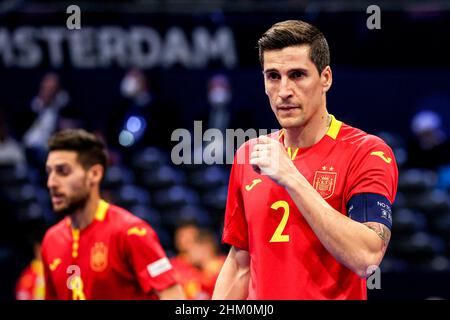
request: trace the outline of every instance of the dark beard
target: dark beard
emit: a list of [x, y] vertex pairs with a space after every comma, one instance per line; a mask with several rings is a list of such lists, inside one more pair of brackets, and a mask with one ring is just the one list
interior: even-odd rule
[[90, 193], [88, 191], [87, 193], [78, 195], [75, 197], [71, 198], [69, 203], [67, 207], [63, 208], [56, 212], [61, 219], [76, 212], [78, 210], [84, 208], [90, 197]]

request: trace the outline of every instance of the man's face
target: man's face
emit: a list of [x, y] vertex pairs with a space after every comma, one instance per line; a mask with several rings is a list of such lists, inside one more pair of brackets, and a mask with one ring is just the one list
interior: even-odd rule
[[331, 69], [327, 66], [320, 75], [316, 67], [309, 57], [309, 51], [310, 47], [305, 45], [287, 47], [279, 50], [272, 50], [264, 52], [264, 62], [263, 69], [266, 94], [269, 98], [272, 109], [278, 121], [283, 128], [302, 128], [320, 108], [321, 106], [325, 106], [325, 94], [331, 85]]
[[48, 175], [47, 184], [50, 193], [53, 209], [58, 214], [65, 215], [73, 213], [76, 210], [84, 206], [89, 198], [90, 192], [90, 182], [88, 177], [88, 173], [77, 160], [77, 153], [73, 151], [51, 151], [48, 156], [46, 166], [46, 170]]
[[179, 252], [184, 253], [191, 249], [191, 248], [195, 241], [198, 232], [198, 228], [194, 226], [189, 225], [187, 226], [183, 226], [176, 230], [175, 237], [175, 243], [176, 247]]

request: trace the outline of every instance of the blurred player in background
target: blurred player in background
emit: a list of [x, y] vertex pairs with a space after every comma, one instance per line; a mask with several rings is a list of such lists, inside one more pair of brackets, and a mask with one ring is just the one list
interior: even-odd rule
[[64, 219], [47, 231], [42, 244], [42, 257], [44, 268], [46, 287], [46, 299], [182, 299], [184, 296], [180, 287], [175, 280], [172, 267], [154, 231], [147, 223], [123, 209], [108, 203], [100, 198], [100, 183], [105, 173], [107, 158], [104, 144], [93, 135], [83, 130], [66, 130], [57, 133], [50, 138], [48, 146], [49, 150], [46, 166], [48, 177], [47, 183], [50, 193], [54, 211]]
[[379, 138], [343, 123], [327, 112], [326, 95], [332, 84], [329, 49], [325, 37], [316, 27], [301, 21], [285, 21], [273, 25], [258, 41], [266, 94], [282, 130], [247, 142], [237, 151], [230, 178], [222, 241], [232, 246], [217, 281], [213, 299], [367, 299], [366, 279], [381, 262], [388, 245], [392, 221], [391, 208], [397, 189], [398, 171], [392, 150]]
[[176, 279], [182, 287], [187, 299], [192, 300], [202, 299], [203, 295], [201, 285], [201, 273], [193, 264], [190, 253], [194, 245], [195, 240], [199, 232], [200, 228], [195, 220], [188, 219], [186, 220], [179, 221], [174, 234], [174, 243], [178, 254], [170, 259], [170, 261], [174, 269]]
[[181, 284], [188, 300], [210, 300], [213, 292], [216, 281], [224, 261], [225, 257], [219, 254], [219, 249], [213, 233], [209, 229], [201, 228], [194, 220], [188, 220], [180, 222], [175, 232], [175, 245], [179, 254], [170, 260], [173, 266], [176, 276], [177, 281]]
[[195, 267], [200, 271], [200, 280], [202, 295], [202, 299], [211, 299], [216, 281], [226, 257], [220, 254], [217, 242], [213, 233], [207, 229], [200, 229], [190, 250], [189, 251], [190, 259]]
[[45, 222], [40, 223], [35, 223], [33, 226], [33, 231], [29, 236], [30, 241], [33, 249], [33, 259], [27, 267], [22, 272], [17, 281], [15, 290], [16, 292], [16, 300], [45, 300], [45, 288], [44, 269], [41, 254], [41, 245], [45, 230]]

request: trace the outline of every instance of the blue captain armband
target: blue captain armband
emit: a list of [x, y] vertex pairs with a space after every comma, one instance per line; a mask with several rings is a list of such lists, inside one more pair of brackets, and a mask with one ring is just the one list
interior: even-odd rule
[[391, 231], [392, 223], [392, 216], [391, 203], [386, 197], [379, 194], [367, 193], [363, 193], [361, 194], [357, 194], [352, 197], [347, 204], [347, 212], [349, 217], [354, 220], [362, 223], [369, 222], [376, 222], [381, 223], [387, 226]]

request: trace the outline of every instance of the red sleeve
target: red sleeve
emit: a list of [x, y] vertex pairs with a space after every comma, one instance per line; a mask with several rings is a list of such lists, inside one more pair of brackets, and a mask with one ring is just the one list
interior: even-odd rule
[[32, 291], [33, 287], [32, 284], [32, 280], [33, 282], [30, 266], [27, 266], [21, 273], [19, 278], [16, 283], [15, 291], [16, 295], [16, 300], [33, 300]]
[[154, 230], [145, 222], [141, 222], [129, 227], [124, 233], [125, 250], [128, 260], [136, 275], [140, 285], [144, 292], [149, 293], [153, 288], [157, 291], [161, 291], [175, 284], [176, 284], [173, 268], [164, 251]]
[[398, 181], [398, 171], [396, 161], [393, 153], [390, 147], [384, 143], [380, 138], [374, 143], [367, 143], [362, 145], [355, 154], [353, 163], [349, 171], [347, 179], [347, 186], [344, 195], [346, 205], [353, 195], [364, 193], [373, 193], [385, 196], [392, 204], [395, 199]]
[[[248, 239], [248, 228], [246, 220], [242, 195], [241, 190], [242, 176], [242, 172], [244, 168], [244, 164], [237, 162], [238, 157], [236, 154], [232, 167], [229, 181], [228, 192], [225, 215], [224, 227], [222, 239], [222, 243], [227, 243], [240, 249], [249, 250]], [[243, 148], [237, 151], [239, 152], [246, 150]]]
[[45, 239], [42, 244], [41, 253], [43, 266], [44, 268], [45, 290], [45, 300], [56, 300], [57, 298], [57, 293], [51, 278], [51, 271], [49, 267], [49, 264], [46, 251], [46, 248]]

